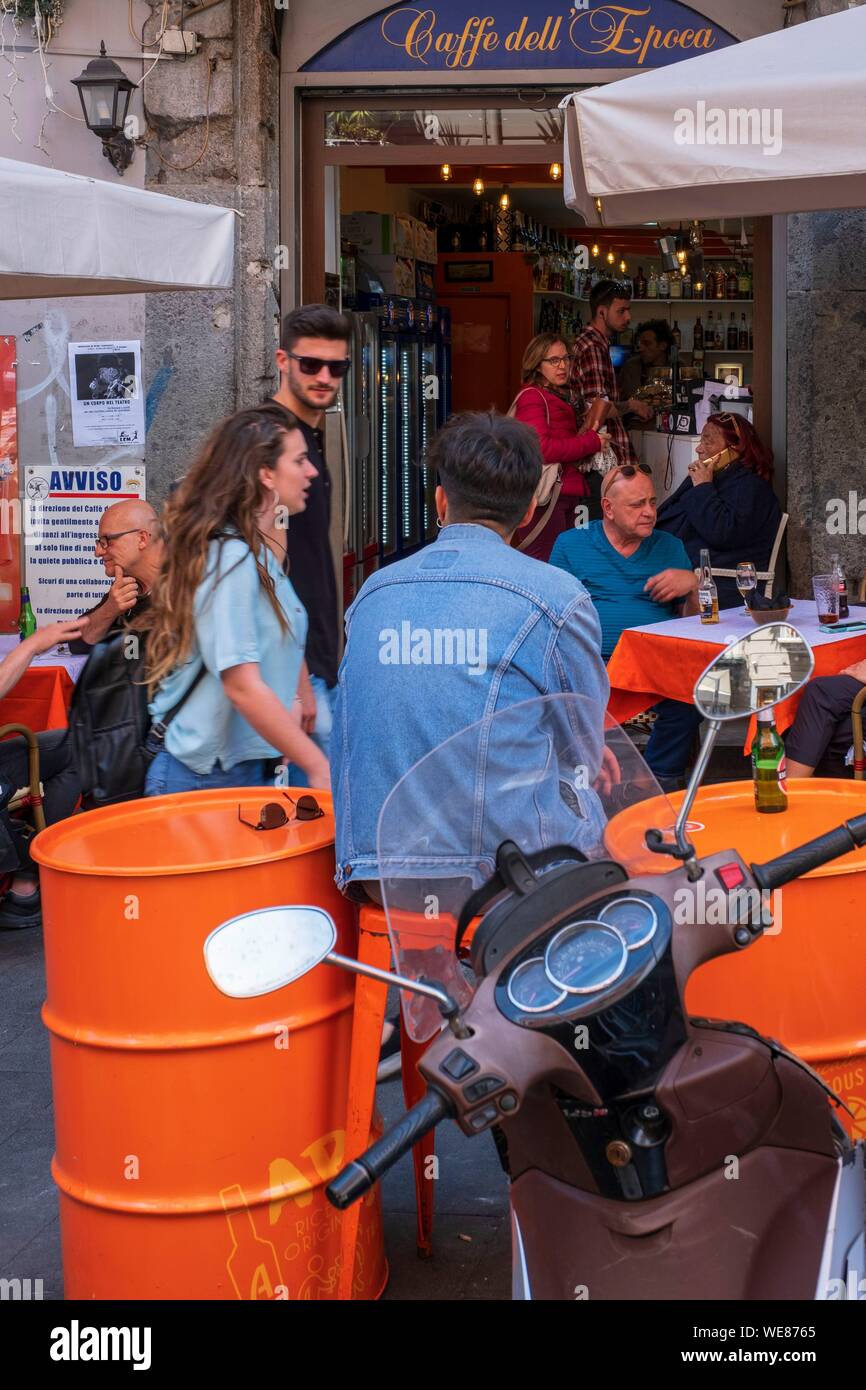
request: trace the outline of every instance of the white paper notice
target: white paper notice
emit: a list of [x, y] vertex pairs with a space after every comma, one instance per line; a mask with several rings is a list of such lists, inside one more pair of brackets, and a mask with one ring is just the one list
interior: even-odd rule
[[142, 389], [140, 341], [68, 343], [73, 439], [75, 447], [113, 445], [141, 445], [144, 440], [144, 402]]
[[107, 507], [119, 501], [145, 497], [145, 470], [143, 464], [113, 465], [105, 467], [75, 468], [27, 465], [24, 470], [25, 501], [33, 510], [33, 525], [25, 547], [25, 567], [32, 608], [40, 623], [72, 618], [92, 608], [103, 596], [110, 582], [94, 549], [100, 518]]

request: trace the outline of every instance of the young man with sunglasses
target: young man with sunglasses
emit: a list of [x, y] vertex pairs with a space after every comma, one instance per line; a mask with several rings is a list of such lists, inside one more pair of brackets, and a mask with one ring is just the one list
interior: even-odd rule
[[[550, 562], [579, 579], [593, 600], [601, 624], [603, 660], [608, 661], [624, 628], [660, 622], [684, 612], [697, 612], [697, 579], [682, 540], [656, 529], [657, 500], [651, 470], [646, 464], [624, 464], [610, 470], [602, 483], [601, 500], [603, 519], [562, 533], [554, 546]], [[700, 718], [693, 706], [667, 699], [654, 706], [657, 717], [644, 757], [664, 791], [675, 790], [681, 783]]]
[[[339, 661], [339, 622], [338, 592], [330, 539], [332, 483], [324, 455], [323, 428], [325, 411], [335, 403], [350, 362], [349, 349], [351, 330], [348, 318], [327, 305], [300, 306], [284, 317], [280, 346], [275, 355], [281, 383], [274, 400], [295, 414], [306, 441], [308, 458], [317, 470], [308, 490], [306, 510], [293, 517], [286, 533], [288, 565], [292, 584], [308, 615], [309, 629], [299, 687], [302, 727], [328, 756]], [[302, 770], [292, 767], [289, 782], [297, 786], [308, 785]]]
[[614, 336], [628, 327], [631, 319], [631, 284], [604, 279], [592, 288], [590, 296], [591, 323], [575, 341], [570, 383], [573, 392], [589, 407], [596, 398], [605, 397], [616, 406], [605, 425], [610, 434], [612, 447], [619, 463], [636, 463], [637, 459], [623, 420], [624, 415], [633, 414], [644, 420], [651, 419], [652, 411], [645, 403], [634, 399], [619, 403], [616, 378], [610, 353], [610, 345]]

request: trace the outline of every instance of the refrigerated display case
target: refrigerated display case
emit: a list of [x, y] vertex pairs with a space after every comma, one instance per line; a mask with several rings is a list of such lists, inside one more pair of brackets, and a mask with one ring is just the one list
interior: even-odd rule
[[435, 491], [437, 479], [423, 462], [431, 437], [444, 422], [450, 407], [450, 315], [429, 304], [391, 299], [385, 304], [349, 314], [353, 326], [352, 363], [345, 390], [347, 473], [344, 563], [344, 592], [347, 605], [375, 567], [408, 554], [436, 536]]

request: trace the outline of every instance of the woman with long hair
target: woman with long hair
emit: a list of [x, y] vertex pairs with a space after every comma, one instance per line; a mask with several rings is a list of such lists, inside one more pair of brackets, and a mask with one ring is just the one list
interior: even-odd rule
[[[734, 569], [738, 563], [752, 561], [757, 571], [767, 571], [782, 512], [772, 487], [773, 457], [749, 421], [740, 414], [725, 412], [711, 415], [704, 426], [688, 478], [659, 508], [656, 527], [682, 539], [693, 567], [699, 565], [701, 549], [709, 549], [712, 568]], [[733, 579], [717, 578], [720, 607], [725, 608], [743, 604]]]
[[534, 558], [548, 560], [554, 544], [561, 532], [575, 525], [575, 507], [584, 502], [591, 520], [592, 493], [587, 477], [578, 465], [600, 451], [604, 444], [597, 431], [612, 408], [608, 402], [599, 401], [593, 404], [592, 428], [587, 428], [581, 411], [581, 423], [569, 393], [571, 355], [569, 345], [555, 333], [544, 333], [533, 338], [525, 350], [522, 363], [522, 388], [508, 412], [534, 428], [539, 437], [545, 467], [537, 499], [536, 515], [529, 524], [516, 533], [512, 544]]
[[302, 662], [308, 621], [286, 571], [286, 530], [291, 515], [303, 511], [310, 482], [315, 475], [296, 417], [282, 407], [267, 405], [234, 413], [214, 430], [166, 506], [162, 518], [168, 553], [147, 618], [147, 665], [153, 723], [167, 722], [163, 743], [148, 770], [146, 795], [218, 786], [265, 785], [274, 781], [275, 761], [284, 758], [305, 769], [312, 787], [329, 787], [328, 761], [292, 714]]

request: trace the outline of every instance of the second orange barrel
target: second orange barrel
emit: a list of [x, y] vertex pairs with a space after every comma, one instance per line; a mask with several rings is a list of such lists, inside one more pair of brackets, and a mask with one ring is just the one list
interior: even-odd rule
[[[216, 990], [204, 966], [203, 942], [220, 922], [257, 908], [289, 904], [320, 906], [332, 915], [338, 930], [337, 950], [353, 956], [357, 942], [355, 910], [335, 888], [331, 799], [316, 793], [327, 815], [264, 832], [253, 828], [271, 792], [247, 789], [166, 796], [104, 809], [58, 823], [39, 835], [33, 855], [41, 864], [47, 983], [43, 1020], [50, 1032], [56, 1135], [53, 1175], [59, 1189], [65, 1293], [71, 1299], [327, 1299], [337, 1297], [341, 1217], [324, 1198], [324, 1185], [342, 1167], [354, 977], [326, 963], [274, 994], [246, 1000], [230, 999]], [[378, 1298], [387, 1278], [378, 1187], [362, 1210], [353, 1284], [355, 1298]]]
[[[853, 1138], [866, 1138], [866, 953], [862, 941], [866, 916], [866, 848], [843, 856], [770, 894], [763, 905], [774, 920], [760, 940], [741, 953], [721, 957], [702, 966], [690, 980], [686, 1002], [691, 1014], [746, 1022], [764, 1034], [776, 1038], [818, 1070], [851, 1110], [836, 1113]], [[773, 815], [756, 812], [751, 782], [738, 782], [701, 788], [691, 812], [688, 834], [700, 857], [733, 847], [747, 863], [762, 863], [813, 839], [863, 811], [863, 784], [831, 779], [800, 779], [788, 781], [788, 810]], [[672, 819], [666, 802], [646, 802], [623, 813], [609, 824], [605, 841], [611, 854], [634, 852], [646, 826], [654, 824], [653, 806], [665, 806], [668, 828]], [[701, 912], [723, 910], [710, 896], [718, 886], [694, 885], [695, 923], [705, 920]], [[682, 929], [700, 929], [686, 920], [690, 900], [683, 902]], [[646, 872], [650, 857], [670, 867], [660, 856], [646, 855], [638, 871]], [[678, 807], [682, 794], [670, 799]]]

